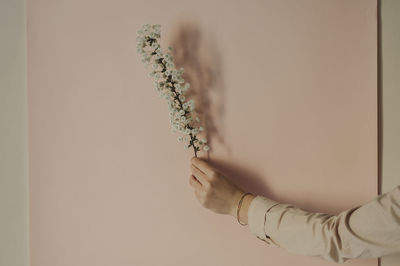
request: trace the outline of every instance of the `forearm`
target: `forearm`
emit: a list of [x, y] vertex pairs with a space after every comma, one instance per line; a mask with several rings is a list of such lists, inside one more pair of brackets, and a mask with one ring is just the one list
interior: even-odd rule
[[400, 186], [390, 192], [380, 196], [363, 205], [352, 208], [335, 215], [311, 212], [289, 204], [280, 203], [262, 196], [254, 198], [248, 210], [248, 221], [250, 230], [260, 239], [273, 246], [281, 247], [290, 252], [298, 254], [320, 257], [327, 260], [341, 263], [351, 258], [374, 258], [400, 251]]

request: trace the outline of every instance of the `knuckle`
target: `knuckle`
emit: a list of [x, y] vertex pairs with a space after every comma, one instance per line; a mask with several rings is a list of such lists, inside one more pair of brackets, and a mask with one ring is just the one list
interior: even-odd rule
[[205, 191], [205, 197], [204, 195], [205, 199], [207, 199], [211, 198], [212, 192], [212, 191], [213, 190], [209, 189]]
[[211, 176], [213, 177], [210, 177], [209, 182], [210, 186], [212, 186], [216, 184], [217, 178], [215, 176]]
[[216, 174], [212, 174], [214, 175], [210, 176], [209, 181], [211, 185], [215, 185], [218, 181], [218, 175]]
[[212, 172], [211, 170], [210, 176], [211, 181], [212, 180], [216, 179], [217, 175], [217, 172], [213, 170]]

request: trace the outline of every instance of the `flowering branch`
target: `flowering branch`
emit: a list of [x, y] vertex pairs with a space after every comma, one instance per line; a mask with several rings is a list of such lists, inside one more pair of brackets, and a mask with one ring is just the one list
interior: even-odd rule
[[199, 117], [194, 117], [195, 104], [193, 100], [185, 101], [185, 94], [191, 85], [183, 80], [182, 75], [185, 69], [176, 70], [173, 62], [173, 58], [171, 54], [172, 48], [169, 46], [165, 54], [160, 46], [159, 41], [161, 36], [160, 31], [161, 26], [158, 24], [152, 25], [144, 24], [141, 29], [137, 31], [137, 52], [141, 55], [142, 61], [147, 66], [152, 65], [153, 69], [148, 75], [155, 78], [154, 85], [160, 97], [164, 98], [168, 101], [169, 115], [173, 134], [177, 131], [184, 133], [184, 137], [179, 136], [178, 141], [185, 142], [185, 148], [193, 147], [196, 158], [201, 146], [204, 151], [208, 151], [210, 148], [207, 144], [207, 139], [198, 139], [198, 134], [205, 129], [201, 126], [197, 127], [195, 122], [200, 123]]

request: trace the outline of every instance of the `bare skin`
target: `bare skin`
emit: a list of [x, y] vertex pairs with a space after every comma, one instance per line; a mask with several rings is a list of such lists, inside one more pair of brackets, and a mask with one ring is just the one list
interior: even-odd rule
[[[201, 205], [219, 214], [227, 214], [232, 216], [237, 220], [237, 209], [240, 198], [246, 192], [231, 181], [216, 169], [209, 164], [205, 159], [192, 157], [191, 162], [191, 170], [192, 174], [189, 178], [190, 185], [194, 188], [194, 192]], [[239, 220], [243, 223], [248, 224], [248, 208], [255, 196], [251, 195], [246, 195], [243, 199], [239, 214]]]

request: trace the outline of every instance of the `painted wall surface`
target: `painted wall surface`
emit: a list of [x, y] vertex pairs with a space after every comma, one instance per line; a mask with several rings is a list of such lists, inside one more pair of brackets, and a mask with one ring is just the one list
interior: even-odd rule
[[[399, 51], [400, 43], [400, 34], [399, 30], [400, 20], [400, 2], [395, 0], [384, 0], [381, 5], [382, 23], [382, 78], [383, 128], [383, 141], [382, 164], [382, 193], [389, 191], [400, 184], [400, 165], [399, 161], [400, 157], [400, 121], [399, 117], [400, 113], [400, 109], [399, 105], [400, 99], [400, 55]], [[389, 256], [384, 256], [381, 260], [383, 266], [396, 266], [400, 264], [400, 253]]]
[[26, 69], [26, 37], [25, 0], [1, 0], [0, 5], [0, 266], [24, 266], [29, 265], [28, 228], [28, 194], [27, 121]]
[[[306, 265], [334, 265], [320, 259], [291, 254], [268, 246], [230, 216], [220, 216], [200, 206], [189, 184], [189, 160], [193, 155], [192, 151], [184, 149], [170, 130], [166, 102], [158, 97], [148, 73], [135, 51], [136, 30], [144, 23], [158, 23], [162, 25], [162, 46], [173, 45], [177, 65], [186, 68], [185, 78], [191, 83], [198, 108], [207, 122], [206, 131], [211, 143], [210, 160], [231, 178], [246, 190], [311, 210], [335, 214], [373, 199], [377, 194], [377, 5], [376, 0], [338, 1], [210, 1], [123, 1], [102, 1], [86, 0], [56, 1], [37, 0], [28, 2], [28, 64], [31, 236], [31, 266], [88, 265]], [[377, 265], [377, 259], [351, 261], [348, 265]]]

